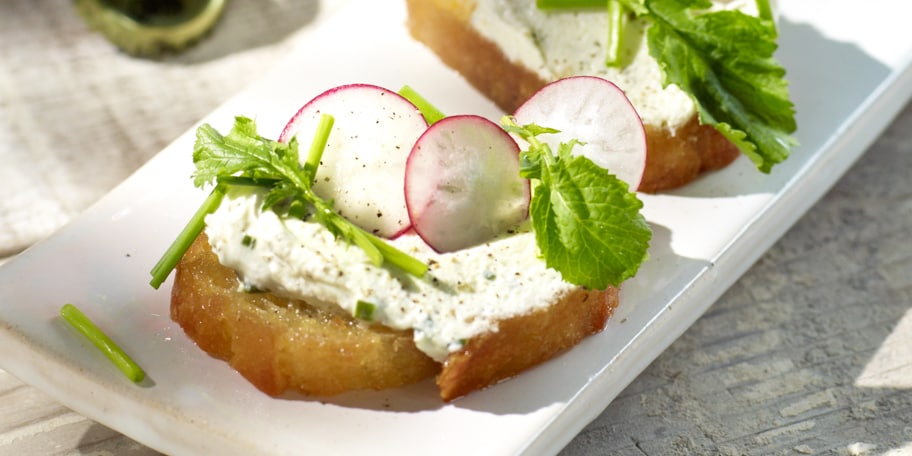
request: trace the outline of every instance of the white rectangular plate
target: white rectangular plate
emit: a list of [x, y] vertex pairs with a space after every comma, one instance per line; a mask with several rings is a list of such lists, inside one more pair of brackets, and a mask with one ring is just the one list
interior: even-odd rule
[[[605, 330], [561, 356], [514, 379], [446, 405], [440, 402], [432, 382], [384, 392], [360, 392], [327, 399], [264, 396], [225, 365], [200, 352], [168, 317], [170, 281], [157, 291], [150, 288], [148, 271], [204, 197], [190, 182], [193, 131], [189, 131], [70, 225], [0, 269], [0, 366], [75, 410], [156, 449], [171, 454], [350, 454], [545, 454], [557, 452], [699, 316], [846, 171], [909, 99], [912, 87], [909, 59], [912, 40], [902, 40], [912, 4], [901, 0], [864, 2], [864, 10], [890, 14], [863, 14], [856, 1], [802, 0], [782, 2], [780, 59], [787, 68], [798, 112], [800, 148], [770, 175], [761, 175], [745, 160], [673, 193], [643, 196], [646, 216], [656, 231], [650, 258], [636, 278], [624, 285], [621, 306]], [[409, 83], [448, 113], [478, 113], [497, 120], [501, 113], [406, 34], [402, 2], [359, 0], [318, 26], [308, 43], [264, 79], [204, 119], [224, 132], [236, 114], [256, 117], [264, 135], [275, 135], [303, 102], [329, 87], [350, 82], [369, 82], [395, 89]], [[77, 304], [142, 364], [150, 377], [139, 386], [131, 383], [94, 349], [59, 321], [57, 310], [67, 301]]]

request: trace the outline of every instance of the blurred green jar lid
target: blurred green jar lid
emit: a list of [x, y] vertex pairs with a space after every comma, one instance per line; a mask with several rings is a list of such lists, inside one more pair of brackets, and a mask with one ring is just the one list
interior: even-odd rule
[[77, 10], [90, 27], [101, 33], [123, 51], [132, 55], [146, 57], [155, 57], [167, 52], [178, 52], [195, 43], [214, 26], [224, 8], [225, 0], [75, 0], [75, 6]]

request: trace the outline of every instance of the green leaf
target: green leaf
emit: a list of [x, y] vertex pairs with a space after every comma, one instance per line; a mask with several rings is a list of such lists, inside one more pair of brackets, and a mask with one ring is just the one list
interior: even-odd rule
[[643, 204], [624, 182], [583, 156], [573, 156], [571, 152], [577, 141], [560, 144], [557, 154], [535, 137], [538, 133], [548, 130], [532, 125], [517, 127], [511, 117], [505, 117], [501, 122], [507, 130], [518, 134], [529, 143], [529, 148], [521, 153], [521, 159], [536, 164], [525, 171], [539, 183], [534, 186], [530, 214], [537, 245], [547, 266], [560, 272], [565, 281], [594, 289], [602, 289], [619, 284], [634, 275], [648, 256], [647, 252], [652, 233], [640, 211]]
[[198, 128], [193, 157], [197, 169], [193, 176], [194, 184], [200, 187], [217, 182], [221, 185], [256, 185], [266, 190], [262, 210], [272, 210], [281, 216], [290, 217], [312, 216], [313, 220], [323, 225], [335, 236], [363, 249], [372, 263], [378, 266], [388, 264], [420, 277], [427, 271], [427, 265], [360, 228], [334, 211], [332, 203], [319, 197], [312, 189], [312, 181], [333, 122], [331, 116], [324, 115], [316, 132], [305, 165], [300, 162], [297, 139], [283, 143], [259, 136], [254, 120], [244, 117], [236, 117], [234, 126], [227, 135], [223, 135], [207, 123]]
[[628, 192], [626, 184], [584, 157], [576, 156], [568, 159], [556, 161], [546, 168], [547, 179], [550, 184], [536, 187], [530, 210], [537, 242], [548, 266], [560, 271], [566, 281], [595, 289], [603, 289], [610, 285], [615, 286], [634, 275], [646, 257], [651, 232], [639, 212], [643, 206], [634, 193]]
[[[620, 66], [617, 56], [625, 20], [619, 9], [632, 12], [650, 22], [647, 34], [647, 46], [652, 57], [658, 61], [665, 75], [665, 85], [675, 83], [694, 100], [701, 123], [713, 126], [752, 160], [761, 172], [770, 172], [773, 166], [785, 160], [797, 142], [791, 134], [796, 130], [795, 111], [789, 97], [784, 68], [773, 58], [778, 37], [769, 0], [757, 0], [758, 18], [734, 10], [704, 11], [712, 6], [711, 0], [608, 0], [607, 6], [610, 22], [606, 65]], [[571, 2], [539, 0], [538, 7], [559, 9], [599, 6], [597, 1], [584, 0]]]
[[194, 184], [199, 187], [212, 182], [217, 178], [224, 176], [233, 176], [239, 173], [251, 178], [278, 178], [298, 184], [301, 180], [296, 139], [286, 144], [257, 136], [255, 121], [245, 117], [236, 117], [234, 126], [228, 135], [223, 136], [209, 124], [205, 124], [198, 128], [196, 135], [197, 139], [194, 146], [193, 159], [197, 169], [193, 176]]
[[666, 84], [674, 83], [690, 95], [697, 106], [700, 122], [714, 126], [752, 160], [761, 171], [769, 172], [774, 165], [785, 160], [796, 141], [791, 135], [796, 129], [794, 106], [789, 98], [784, 68], [773, 58], [777, 36], [775, 24], [770, 20], [755, 17], [736, 11], [718, 11], [708, 14], [699, 11], [711, 6], [710, 0], [645, 0], [652, 22], [647, 32], [650, 55], [658, 61], [666, 75]]

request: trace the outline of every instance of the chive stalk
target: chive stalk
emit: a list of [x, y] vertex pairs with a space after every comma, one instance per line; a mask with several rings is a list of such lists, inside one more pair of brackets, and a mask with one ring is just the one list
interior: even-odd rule
[[[365, 252], [372, 264], [379, 267], [386, 263], [416, 277], [421, 278], [426, 274], [428, 267], [425, 263], [393, 246], [387, 242], [353, 224], [346, 224], [341, 226], [337, 225], [338, 228], [345, 231], [345, 236]], [[332, 211], [332, 208], [325, 208], [320, 210]]]
[[[322, 114], [304, 164], [300, 165], [298, 161], [296, 141], [292, 140], [291, 145], [283, 145], [292, 155], [283, 155], [271, 148], [280, 144], [255, 135], [255, 126], [250, 119], [238, 118], [232, 134], [243, 135], [256, 140], [253, 144], [268, 150], [258, 150], [254, 153], [246, 151], [245, 147], [253, 147], [246, 142], [239, 145], [232, 136], [223, 136], [206, 124], [199, 129], [194, 158], [198, 170], [197, 181], [198, 187], [214, 180], [217, 185], [151, 271], [152, 277], [150, 285], [157, 290], [205, 227], [205, 217], [217, 209], [225, 195], [227, 187], [235, 185], [260, 187], [271, 189], [284, 183], [292, 184], [298, 191], [297, 202], [313, 205], [316, 219], [364, 250], [371, 262], [377, 266], [387, 263], [420, 278], [427, 272], [427, 265], [358, 227], [334, 212], [332, 202], [324, 200], [314, 193], [312, 185], [335, 120], [331, 115]], [[262, 169], [256, 171], [243, 168], [224, 170], [225, 156], [240, 162], [254, 156]], [[208, 155], [218, 156], [218, 173], [200, 165], [208, 160]], [[284, 159], [290, 159], [294, 164], [285, 163]], [[282, 198], [291, 196], [285, 193]]]
[[330, 134], [334, 123], [334, 117], [324, 113], [321, 116], [304, 165], [305, 170], [311, 183], [315, 177], [318, 168]]
[[416, 106], [430, 126], [445, 117], [444, 113], [438, 109], [431, 103], [410, 86], [406, 85], [400, 89], [398, 93]]
[[[346, 232], [346, 237], [365, 252], [372, 264], [378, 267], [382, 266], [384, 262], [390, 260], [380, 250], [377, 245], [373, 240], [374, 237], [364, 230], [357, 226], [349, 223], [340, 224], [336, 223], [337, 228]], [[325, 211], [332, 211], [332, 208], [326, 208]]]
[[[623, 64], [622, 50], [624, 46], [623, 38], [625, 33], [628, 9], [622, 0], [607, 0], [608, 27], [607, 46], [605, 58], [605, 65], [611, 67], [619, 67]], [[545, 10], [606, 8], [606, 0], [536, 0], [536, 7]]]
[[145, 377], [145, 371], [111, 339], [103, 332], [82, 312], [75, 305], [67, 303], [60, 310], [61, 317], [68, 323], [87, 338], [132, 381], [136, 383], [141, 382]]
[[758, 11], [758, 17], [765, 20], [772, 21], [774, 20], [772, 9], [769, 0], [756, 0], [756, 3]]
[[217, 178], [217, 183], [223, 186], [233, 186], [264, 187], [269, 187], [280, 182], [278, 179], [238, 176], [221, 176]]
[[[365, 252], [373, 264], [380, 267], [385, 261], [417, 277], [422, 277], [427, 269], [427, 265], [376, 237], [353, 224], [347, 223], [341, 226], [337, 224], [339, 229], [347, 232], [346, 237]], [[331, 115], [323, 113], [321, 117], [304, 166], [308, 181], [298, 186], [306, 192], [312, 192], [310, 184], [314, 179], [335, 120]], [[333, 211], [331, 204], [313, 195], [313, 201], [318, 211], [328, 214]], [[437, 110], [429, 103], [423, 104], [433, 110]], [[419, 97], [415, 91], [410, 92]]]
[[421, 278], [425, 275], [428, 269], [428, 265], [412, 256], [398, 249], [374, 235], [368, 234], [371, 240], [383, 256], [386, 261], [404, 271], [416, 277]]
[[610, 67], [617, 66], [621, 66], [622, 60], [621, 50], [623, 49], [623, 40], [627, 14], [626, 8], [617, 0], [608, 0], [608, 19], [609, 23], [608, 32], [607, 48], [605, 64]]
[[223, 186], [217, 185], [212, 191], [184, 228], [151, 270], [152, 279], [149, 284], [157, 290], [167, 278], [193, 242], [199, 235], [205, 227], [205, 216], [217, 210], [225, 194]]

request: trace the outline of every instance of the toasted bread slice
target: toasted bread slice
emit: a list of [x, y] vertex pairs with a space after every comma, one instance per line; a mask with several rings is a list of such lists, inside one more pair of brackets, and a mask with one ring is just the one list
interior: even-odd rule
[[171, 302], [171, 316], [198, 345], [212, 356], [225, 360], [260, 390], [270, 395], [277, 395], [290, 388], [311, 395], [331, 395], [354, 389], [379, 389], [395, 387], [421, 380], [439, 372], [441, 366], [416, 348], [410, 331], [394, 331], [380, 327], [368, 327], [346, 314], [322, 311], [303, 302], [280, 298], [270, 293], [260, 292], [251, 293], [240, 290], [236, 272], [221, 265], [203, 233], [185, 254], [177, 267]]
[[[475, 0], [406, 0], [408, 11], [408, 27], [411, 34], [438, 55], [443, 62], [463, 75], [467, 81], [506, 112], [511, 113], [538, 90], [550, 81], [544, 80], [535, 72], [508, 58], [500, 48], [473, 28], [471, 19], [475, 6]], [[645, 123], [648, 147], [646, 170], [638, 191], [656, 192], [681, 186], [697, 178], [701, 173], [728, 166], [740, 153], [736, 146], [710, 126], [700, 124], [695, 115], [686, 122], [675, 125]]]
[[517, 374], [554, 356], [578, 343], [584, 338], [602, 330], [618, 303], [617, 289], [611, 288], [604, 291], [592, 291], [579, 288], [564, 296], [555, 297], [553, 305], [543, 310], [512, 318], [501, 322], [497, 331], [484, 334], [469, 341], [463, 349], [450, 355], [445, 361], [443, 369], [437, 380], [443, 400], [450, 400]]
[[472, 339], [460, 351], [452, 353], [441, 365], [416, 348], [410, 331], [396, 331], [377, 325], [368, 325], [345, 314], [317, 309], [302, 301], [289, 300], [264, 292], [251, 293], [242, 291], [234, 271], [220, 264], [204, 233], [196, 240], [177, 266], [171, 301], [171, 316], [198, 345], [211, 356], [225, 360], [256, 387], [269, 395], [295, 390], [310, 395], [326, 396], [359, 389], [385, 389], [416, 382], [437, 374], [441, 398], [448, 401], [515, 375], [552, 357], [602, 329], [617, 304], [617, 290], [593, 291], [577, 289], [563, 296], [555, 296], [553, 305], [545, 309], [500, 322], [498, 330]]

